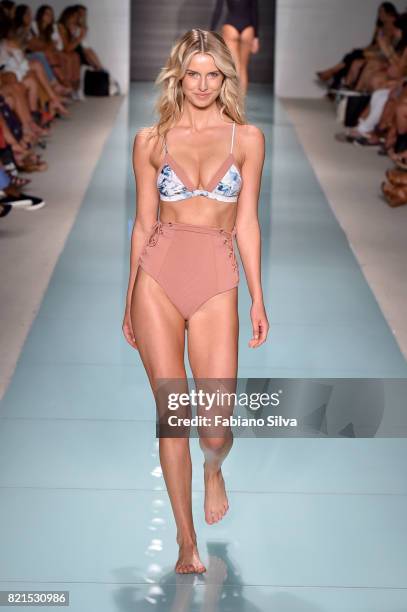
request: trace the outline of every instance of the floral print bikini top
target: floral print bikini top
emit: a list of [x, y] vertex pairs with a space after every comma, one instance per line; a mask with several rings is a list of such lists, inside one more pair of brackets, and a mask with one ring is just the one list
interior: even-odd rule
[[163, 162], [158, 171], [157, 178], [157, 187], [160, 195], [160, 199], [164, 201], [179, 201], [197, 196], [204, 196], [214, 200], [233, 203], [237, 201], [242, 185], [242, 178], [233, 155], [233, 147], [235, 131], [235, 123], [233, 123], [231, 145], [229, 156], [224, 161], [208, 185], [206, 189], [196, 189], [183, 170], [168, 152], [167, 145], [164, 141], [165, 153]]

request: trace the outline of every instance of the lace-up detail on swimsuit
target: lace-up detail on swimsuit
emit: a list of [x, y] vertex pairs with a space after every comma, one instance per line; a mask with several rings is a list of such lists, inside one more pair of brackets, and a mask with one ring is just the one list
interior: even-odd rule
[[233, 246], [233, 239], [237, 233], [236, 227], [231, 231], [222, 228], [156, 220], [146, 238], [139, 262], [140, 267], [152, 277], [160, 286], [185, 320], [189, 319], [198, 308], [214, 296], [237, 287], [239, 283], [239, 269]]
[[238, 269], [238, 264], [235, 253], [233, 245], [233, 239], [236, 234], [236, 228], [234, 227], [232, 231], [226, 233], [225, 230], [221, 229], [219, 231], [221, 235], [222, 233], [225, 237], [223, 240], [224, 244], [227, 245], [229, 252], [229, 256], [232, 260], [232, 265], [234, 270], [237, 271]]
[[165, 148], [165, 154], [163, 163], [158, 172], [157, 179], [157, 187], [160, 194], [160, 199], [164, 201], [179, 201], [201, 195], [216, 200], [224, 202], [237, 202], [238, 197], [242, 186], [242, 178], [233, 155], [233, 146], [235, 131], [235, 124], [233, 122], [231, 147], [229, 155], [223, 163], [209, 184], [207, 189], [195, 189], [188, 177], [180, 166], [171, 156], [168, 152], [166, 141], [164, 144]]

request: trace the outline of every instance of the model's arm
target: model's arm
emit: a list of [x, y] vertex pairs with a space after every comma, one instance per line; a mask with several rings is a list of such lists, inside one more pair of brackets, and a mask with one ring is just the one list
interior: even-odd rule
[[156, 170], [152, 162], [154, 139], [146, 139], [150, 128], [146, 128], [139, 131], [135, 137], [133, 151], [133, 167], [136, 184], [136, 210], [131, 239], [130, 264], [130, 270], [126, 301], [125, 317], [123, 324], [123, 331], [128, 342], [135, 348], [134, 339], [131, 327], [130, 314], [131, 299], [138, 268], [138, 261], [148, 235], [157, 218], [159, 199], [156, 184]]
[[265, 153], [265, 147], [264, 136], [261, 130], [251, 125], [241, 126], [241, 145], [245, 152], [245, 158], [241, 170], [243, 181], [242, 189], [239, 196], [236, 223], [236, 239], [245, 273], [250, 294], [252, 299], [251, 316], [253, 331], [253, 336], [248, 345], [255, 348], [265, 341], [269, 327], [264, 305], [261, 280], [261, 236], [258, 215], [258, 204]]
[[215, 31], [218, 25], [219, 20], [222, 12], [223, 2], [223, 0], [216, 0], [216, 4], [213, 12], [211, 21], [210, 30], [211, 30]]

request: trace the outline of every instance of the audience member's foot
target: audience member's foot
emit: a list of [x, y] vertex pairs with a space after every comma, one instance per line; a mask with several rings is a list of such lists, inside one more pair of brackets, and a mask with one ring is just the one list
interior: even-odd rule
[[380, 140], [376, 137], [359, 136], [354, 138], [353, 143], [354, 145], [367, 147], [365, 146], [372, 146], [376, 147], [381, 145]]
[[30, 206], [32, 202], [31, 198], [25, 194], [21, 194], [18, 196], [9, 195], [4, 193], [4, 191], [0, 191], [0, 205], [8, 205], [14, 208], [25, 208]]
[[55, 113], [55, 112], [63, 116], [68, 116], [70, 115], [70, 111], [64, 106], [59, 98], [56, 98], [50, 101], [50, 109], [51, 113]]
[[72, 95], [72, 99], [76, 101], [86, 101], [86, 97], [83, 92], [81, 88], [74, 90], [71, 95]]
[[11, 211], [12, 210], [12, 206], [8, 204], [0, 203], [0, 218], [7, 216]]
[[389, 183], [396, 186], [400, 186], [407, 187], [407, 172], [404, 170], [396, 168], [388, 168], [385, 173], [387, 179]]
[[352, 136], [349, 134], [341, 132], [334, 135], [336, 141], [337, 140], [338, 142], [349, 143], [353, 143], [355, 136]]
[[18, 165], [18, 169], [22, 172], [27, 172], [29, 173], [38, 171], [41, 172], [47, 170], [48, 166], [47, 162], [46, 162], [40, 158], [35, 159], [29, 159]]
[[406, 152], [404, 152], [396, 153], [392, 147], [390, 150], [389, 148], [389, 156], [395, 163], [398, 167], [406, 171], [407, 167], [407, 161]]
[[43, 128], [37, 124], [33, 121], [30, 125], [30, 127], [35, 138], [48, 136], [52, 133], [51, 132], [48, 128]]
[[383, 180], [381, 187], [383, 194], [389, 206], [394, 207], [402, 206], [407, 204], [407, 189], [402, 186], [395, 186], [384, 181]]
[[0, 192], [0, 205], [8, 205], [13, 208], [17, 208], [25, 210], [38, 210], [44, 206], [45, 204], [44, 200], [41, 198], [23, 193], [19, 193], [18, 195], [12, 195], [4, 190]]
[[29, 195], [25, 195], [25, 197], [30, 198], [31, 202], [30, 201], [30, 205], [23, 207], [22, 209], [26, 211], [35, 211], [40, 209], [45, 206], [45, 201], [42, 199], [38, 197]]

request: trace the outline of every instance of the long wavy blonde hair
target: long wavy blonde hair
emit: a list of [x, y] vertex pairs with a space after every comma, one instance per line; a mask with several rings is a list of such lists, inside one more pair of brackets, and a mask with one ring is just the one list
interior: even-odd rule
[[185, 33], [174, 45], [165, 65], [161, 70], [156, 80], [156, 85], [161, 86], [161, 91], [155, 107], [159, 118], [150, 135], [164, 138], [169, 129], [179, 120], [183, 112], [184, 96], [181, 83], [191, 59], [196, 53], [205, 53], [212, 56], [217, 67], [222, 73], [224, 77], [220, 93], [216, 102], [219, 108], [220, 112], [239, 124], [246, 123], [243, 101], [240, 90], [238, 77], [232, 56], [222, 37], [215, 32], [207, 31], [196, 28]]

